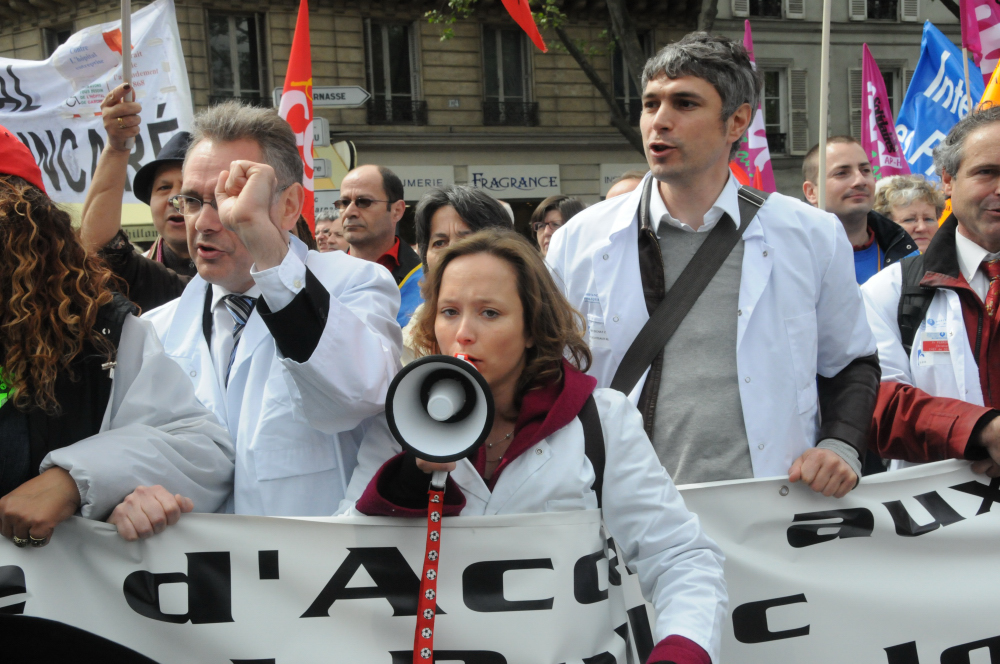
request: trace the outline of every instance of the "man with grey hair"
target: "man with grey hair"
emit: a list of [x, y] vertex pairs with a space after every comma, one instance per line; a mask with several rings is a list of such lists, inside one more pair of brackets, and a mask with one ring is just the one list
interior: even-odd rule
[[[642, 74], [644, 109], [639, 122], [650, 170], [636, 190], [587, 208], [554, 235], [547, 259], [572, 304], [584, 312], [594, 359], [591, 371], [601, 387], [614, 386], [627, 392], [642, 412], [647, 432], [662, 462], [678, 484], [787, 474], [826, 495], [844, 496], [857, 483], [878, 382], [877, 355], [853, 272], [852, 249], [837, 218], [789, 197], [741, 188], [727, 166], [757, 107], [762, 83], [743, 46], [723, 37], [696, 32], [663, 49], [648, 61]], [[639, 341], [660, 354], [618, 372], [626, 357], [642, 357], [633, 343], [664, 299], [674, 311], [685, 298], [693, 304], [668, 339], [648, 327]], [[709, 258], [722, 267], [704, 272]]]
[[971, 114], [956, 124], [934, 151], [935, 167], [941, 177], [945, 194], [951, 196], [953, 212], [932, 238], [924, 254], [904, 260], [880, 272], [862, 287], [869, 320], [878, 343], [882, 381], [873, 420], [871, 445], [885, 458], [895, 459], [893, 467], [952, 458], [975, 460], [973, 470], [1000, 477], [1000, 341], [1000, 158], [1000, 108], [996, 107]]
[[[333, 514], [346, 494], [361, 438], [368, 430], [385, 426], [382, 410], [388, 385], [399, 366], [401, 332], [395, 321], [400, 296], [390, 275], [375, 265], [341, 252], [322, 254], [308, 250], [291, 232], [299, 218], [304, 200], [303, 167], [290, 126], [272, 110], [246, 106], [234, 101], [212, 107], [196, 115], [192, 142], [184, 161], [182, 191], [170, 200], [185, 219], [189, 247], [199, 273], [177, 299], [143, 316], [152, 322], [167, 352], [189, 375], [198, 396], [229, 429], [236, 446], [234, 489], [227, 511], [243, 514], [301, 516]], [[149, 524], [135, 533], [141, 537], [163, 529], [163, 506], [174, 508], [175, 497], [156, 487], [135, 493], [115, 512], [119, 519]]]

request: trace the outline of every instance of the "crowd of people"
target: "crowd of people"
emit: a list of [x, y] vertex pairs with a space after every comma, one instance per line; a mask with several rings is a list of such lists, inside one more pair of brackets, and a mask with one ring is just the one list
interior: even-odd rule
[[[827, 140], [826, 174], [818, 171], [818, 146], [803, 160], [804, 201], [740, 186], [728, 166], [759, 105], [762, 83], [742, 44], [697, 32], [657, 52], [645, 65], [640, 126], [650, 171], [623, 173], [603, 202], [587, 207], [568, 195], [548, 197], [531, 215], [532, 241], [516, 232], [509, 208], [481, 191], [457, 184], [428, 192], [415, 208], [416, 247], [401, 241], [396, 228], [406, 208], [402, 182], [388, 167], [361, 165], [345, 176], [334, 211], [316, 216], [315, 248], [303, 218], [303, 167], [291, 129], [274, 111], [227, 102], [197, 113], [191, 133], [180, 132], [131, 181], [136, 197], [147, 203], [161, 239], [141, 255], [120, 225], [131, 137], [138, 135], [142, 109], [121, 85], [102, 104], [107, 139], [76, 231], [47, 194], [30, 150], [0, 130], [0, 236], [8, 248], [0, 262], [0, 433], [0, 533], [18, 546], [44, 546], [69, 515], [110, 520], [126, 540], [151, 537], [192, 511], [278, 516], [353, 514], [419, 516], [426, 507], [429, 472], [450, 470], [445, 513], [452, 517], [603, 508], [606, 523], [657, 612], [652, 662], [717, 662], [727, 601], [721, 553], [686, 507], [674, 485], [782, 475], [830, 498], [848, 495], [865, 473], [949, 458], [970, 459], [976, 471], [1000, 477], [1000, 384], [994, 401], [992, 380], [1000, 371], [1000, 168], [1000, 109], [983, 110], [962, 120], [934, 152], [943, 189], [915, 175], [879, 182], [858, 141], [846, 136]], [[493, 391], [496, 416], [484, 445], [457, 463], [437, 464], [403, 452], [385, 422], [386, 391], [403, 362], [431, 354], [464, 355]], [[607, 462], [597, 462], [584, 447], [585, 430], [597, 422]], [[826, 210], [816, 209], [820, 177], [826, 181]], [[939, 229], [947, 195], [953, 210]]]

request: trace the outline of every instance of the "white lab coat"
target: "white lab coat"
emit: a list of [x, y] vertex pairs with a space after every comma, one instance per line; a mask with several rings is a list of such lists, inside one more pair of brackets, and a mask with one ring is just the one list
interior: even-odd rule
[[66, 469], [75, 480], [81, 496], [80, 512], [83, 517], [103, 520], [129, 494], [139, 485], [162, 485], [173, 493], [180, 493], [192, 499], [196, 510], [212, 512], [224, 504], [232, 489], [234, 449], [228, 432], [208, 409], [199, 402], [180, 368], [166, 356], [151, 323], [130, 315], [125, 321], [117, 352], [112, 384], [112, 391], [99, 433], [66, 447], [50, 452], [41, 462], [40, 471], [56, 466]]
[[[902, 285], [902, 267], [898, 262], [881, 271], [870, 279], [862, 288], [868, 319], [877, 342], [883, 381], [900, 383], [916, 387], [933, 396], [957, 399], [980, 406], [984, 405], [978, 365], [968, 339], [959, 294], [949, 289], [936, 289], [923, 321], [915, 334], [910, 355], [905, 354], [898, 325], [898, 307]], [[929, 332], [948, 342], [948, 352], [923, 353], [922, 342]], [[918, 464], [894, 459], [890, 468], [894, 469]]]
[[[876, 348], [855, 279], [852, 247], [838, 218], [792, 198], [773, 193], [743, 234], [744, 249], [737, 317], [737, 369], [743, 414], [755, 478], [786, 475], [793, 461], [815, 444], [820, 420], [816, 376], [833, 377], [855, 359], [874, 353]], [[597, 378], [599, 387], [609, 387], [621, 359], [649, 317], [642, 292], [638, 255], [638, 208], [643, 186], [634, 191], [587, 208], [554, 234], [546, 259], [556, 280], [571, 304], [584, 315], [594, 361], [589, 373]], [[629, 394], [633, 403], [637, 403], [645, 378]]]
[[233, 498], [226, 510], [233, 513], [273, 516], [323, 516], [332, 514], [344, 497], [362, 437], [374, 418], [383, 411], [387, 388], [399, 365], [401, 334], [396, 319], [400, 295], [392, 277], [383, 267], [337, 252], [322, 254], [308, 250], [294, 237], [290, 249], [330, 292], [330, 311], [321, 340], [307, 362], [299, 363], [282, 356], [256, 307], [242, 333], [225, 393], [215, 367], [203, 330], [202, 319], [207, 282], [195, 276], [181, 297], [146, 314], [162, 340], [167, 354], [178, 363], [194, 385], [197, 396], [227, 426], [236, 444], [236, 462]]
[[[702, 530], [697, 516], [689, 512], [646, 437], [639, 412], [617, 390], [599, 389], [594, 392], [606, 446], [606, 460], [603, 489], [603, 517], [609, 532], [621, 549], [630, 568], [636, 570], [644, 595], [656, 609], [655, 635], [658, 641], [672, 634], [686, 637], [703, 647], [717, 663], [728, 600], [723, 573], [723, 552]], [[492, 493], [469, 459], [460, 459], [450, 477], [460, 486], [467, 500], [462, 516], [572, 511], [598, 508], [596, 495], [591, 489], [596, 474], [585, 453], [583, 428], [578, 418], [517, 457], [499, 476]], [[402, 450], [389, 435], [371, 435], [365, 439], [348, 495], [356, 500], [383, 464]], [[353, 503], [344, 504], [341, 513], [360, 515]]]

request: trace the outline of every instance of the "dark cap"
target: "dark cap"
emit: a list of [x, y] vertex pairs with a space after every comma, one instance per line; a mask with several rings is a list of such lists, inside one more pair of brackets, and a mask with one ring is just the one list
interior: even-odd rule
[[164, 165], [172, 165], [181, 166], [192, 137], [188, 132], [180, 131], [171, 138], [161, 149], [156, 159], [142, 166], [137, 172], [133, 181], [133, 192], [137, 198], [148, 205], [150, 201], [152, 189], [157, 171]]

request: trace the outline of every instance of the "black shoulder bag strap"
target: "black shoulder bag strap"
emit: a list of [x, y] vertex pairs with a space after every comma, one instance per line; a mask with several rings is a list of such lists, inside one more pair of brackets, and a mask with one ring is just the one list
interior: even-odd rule
[[[675, 332], [701, 294], [721, 267], [770, 194], [743, 186], [738, 190], [740, 219], [739, 228], [727, 222], [728, 214], [717, 223], [639, 333], [625, 354], [615, 374], [610, 387], [626, 394], [630, 393], [647, 369]], [[648, 226], [650, 199], [654, 178], [650, 177], [645, 182], [639, 209], [640, 229]]]
[[917, 331], [926, 314], [934, 295], [934, 290], [919, 285], [925, 273], [923, 254], [904, 258], [900, 263], [902, 276], [900, 296], [897, 314], [897, 321], [901, 337], [901, 342], [908, 358], [910, 355], [913, 342]]
[[592, 487], [597, 496], [598, 508], [602, 507], [602, 500], [603, 478], [606, 455], [605, 443], [599, 413], [592, 393], [587, 399], [578, 415], [583, 427], [584, 435], [585, 453], [594, 469], [595, 475], [595, 480]]

